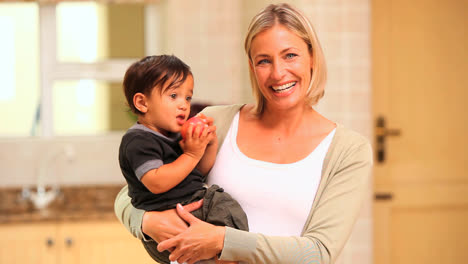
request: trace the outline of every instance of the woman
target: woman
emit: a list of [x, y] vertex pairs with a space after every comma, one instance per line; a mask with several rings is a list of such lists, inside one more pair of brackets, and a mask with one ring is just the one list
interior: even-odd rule
[[[171, 250], [171, 259], [189, 263], [219, 255], [220, 260], [241, 261], [249, 263], [334, 263], [349, 236], [367, 192], [372, 161], [371, 147], [365, 138], [327, 119], [315, 111], [313, 107], [323, 95], [326, 76], [325, 64], [321, 48], [312, 27], [305, 16], [287, 4], [269, 6], [256, 15], [251, 22], [245, 44], [252, 86], [256, 101], [256, 105], [238, 105], [211, 107], [202, 112], [214, 118], [220, 147], [215, 165], [209, 174], [208, 183], [217, 183], [238, 200], [248, 216], [250, 232], [211, 225], [193, 217], [188, 211], [198, 207], [199, 203], [163, 212], [144, 212], [131, 207], [124, 187], [116, 200], [116, 214], [136, 237], [147, 240], [150, 236], [159, 242], [158, 250]], [[151, 252], [151, 239], [144, 244]]]

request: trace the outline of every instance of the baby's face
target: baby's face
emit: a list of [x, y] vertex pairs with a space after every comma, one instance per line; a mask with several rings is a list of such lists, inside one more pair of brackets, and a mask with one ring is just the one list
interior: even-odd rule
[[[194, 83], [193, 78], [190, 74], [183, 83], [178, 86], [174, 86], [166, 89], [166, 87], [162, 87], [163, 93], [160, 93], [161, 87], [155, 87], [150, 95], [147, 99], [147, 111], [144, 116], [145, 121], [155, 130], [165, 135], [169, 135], [169, 132], [176, 133], [180, 132], [183, 124], [184, 124], [188, 117], [190, 112], [190, 103], [192, 98]], [[173, 80], [168, 80], [165, 85], [169, 85]]]

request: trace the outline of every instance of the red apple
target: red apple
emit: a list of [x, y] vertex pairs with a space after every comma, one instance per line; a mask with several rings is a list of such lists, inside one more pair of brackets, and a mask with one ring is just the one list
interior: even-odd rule
[[198, 124], [200, 124], [202, 125], [201, 132], [203, 131], [205, 123], [206, 125], [207, 123], [207, 121], [199, 116], [194, 116], [186, 121], [183, 125], [181, 131], [181, 135], [184, 140], [185, 140], [187, 133], [188, 128], [190, 124], [193, 124], [193, 129], [192, 134]]

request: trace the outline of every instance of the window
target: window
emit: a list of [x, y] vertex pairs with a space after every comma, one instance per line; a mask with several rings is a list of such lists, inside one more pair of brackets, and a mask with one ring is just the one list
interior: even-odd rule
[[2, 120], [0, 131], [0, 136], [27, 136], [33, 134], [35, 120], [39, 105], [40, 90], [39, 89], [39, 75], [38, 66], [39, 62], [38, 27], [38, 9], [36, 4], [30, 3], [18, 3], [14, 4], [1, 4], [0, 13], [0, 34], [3, 38], [0, 42], [0, 79], [2, 83], [0, 90], [0, 112]]
[[132, 62], [145, 55], [145, 42], [151, 42], [151, 36], [145, 38], [145, 28], [156, 27], [156, 23], [152, 23], [145, 27], [145, 20], [154, 19], [154, 12], [147, 12], [151, 7], [138, 4], [105, 4], [94, 2], [62, 2], [57, 4], [41, 5], [34, 3], [0, 3], [0, 33], [4, 37], [0, 43], [0, 77], [2, 81], [0, 96], [0, 109], [3, 119], [3, 124], [0, 128], [0, 137], [36, 136], [49, 137], [53, 136], [92, 135], [105, 133], [116, 130], [125, 130], [135, 121], [127, 111], [121, 87], [121, 82], [126, 69]]

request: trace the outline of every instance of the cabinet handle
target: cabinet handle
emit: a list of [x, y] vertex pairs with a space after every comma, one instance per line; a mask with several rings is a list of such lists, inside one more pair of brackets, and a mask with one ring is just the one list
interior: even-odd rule
[[52, 247], [54, 244], [54, 240], [53, 239], [49, 237], [49, 238], [46, 239], [46, 244], [48, 247]]
[[65, 239], [65, 243], [67, 247], [71, 247], [73, 244], [73, 239], [69, 237]]

